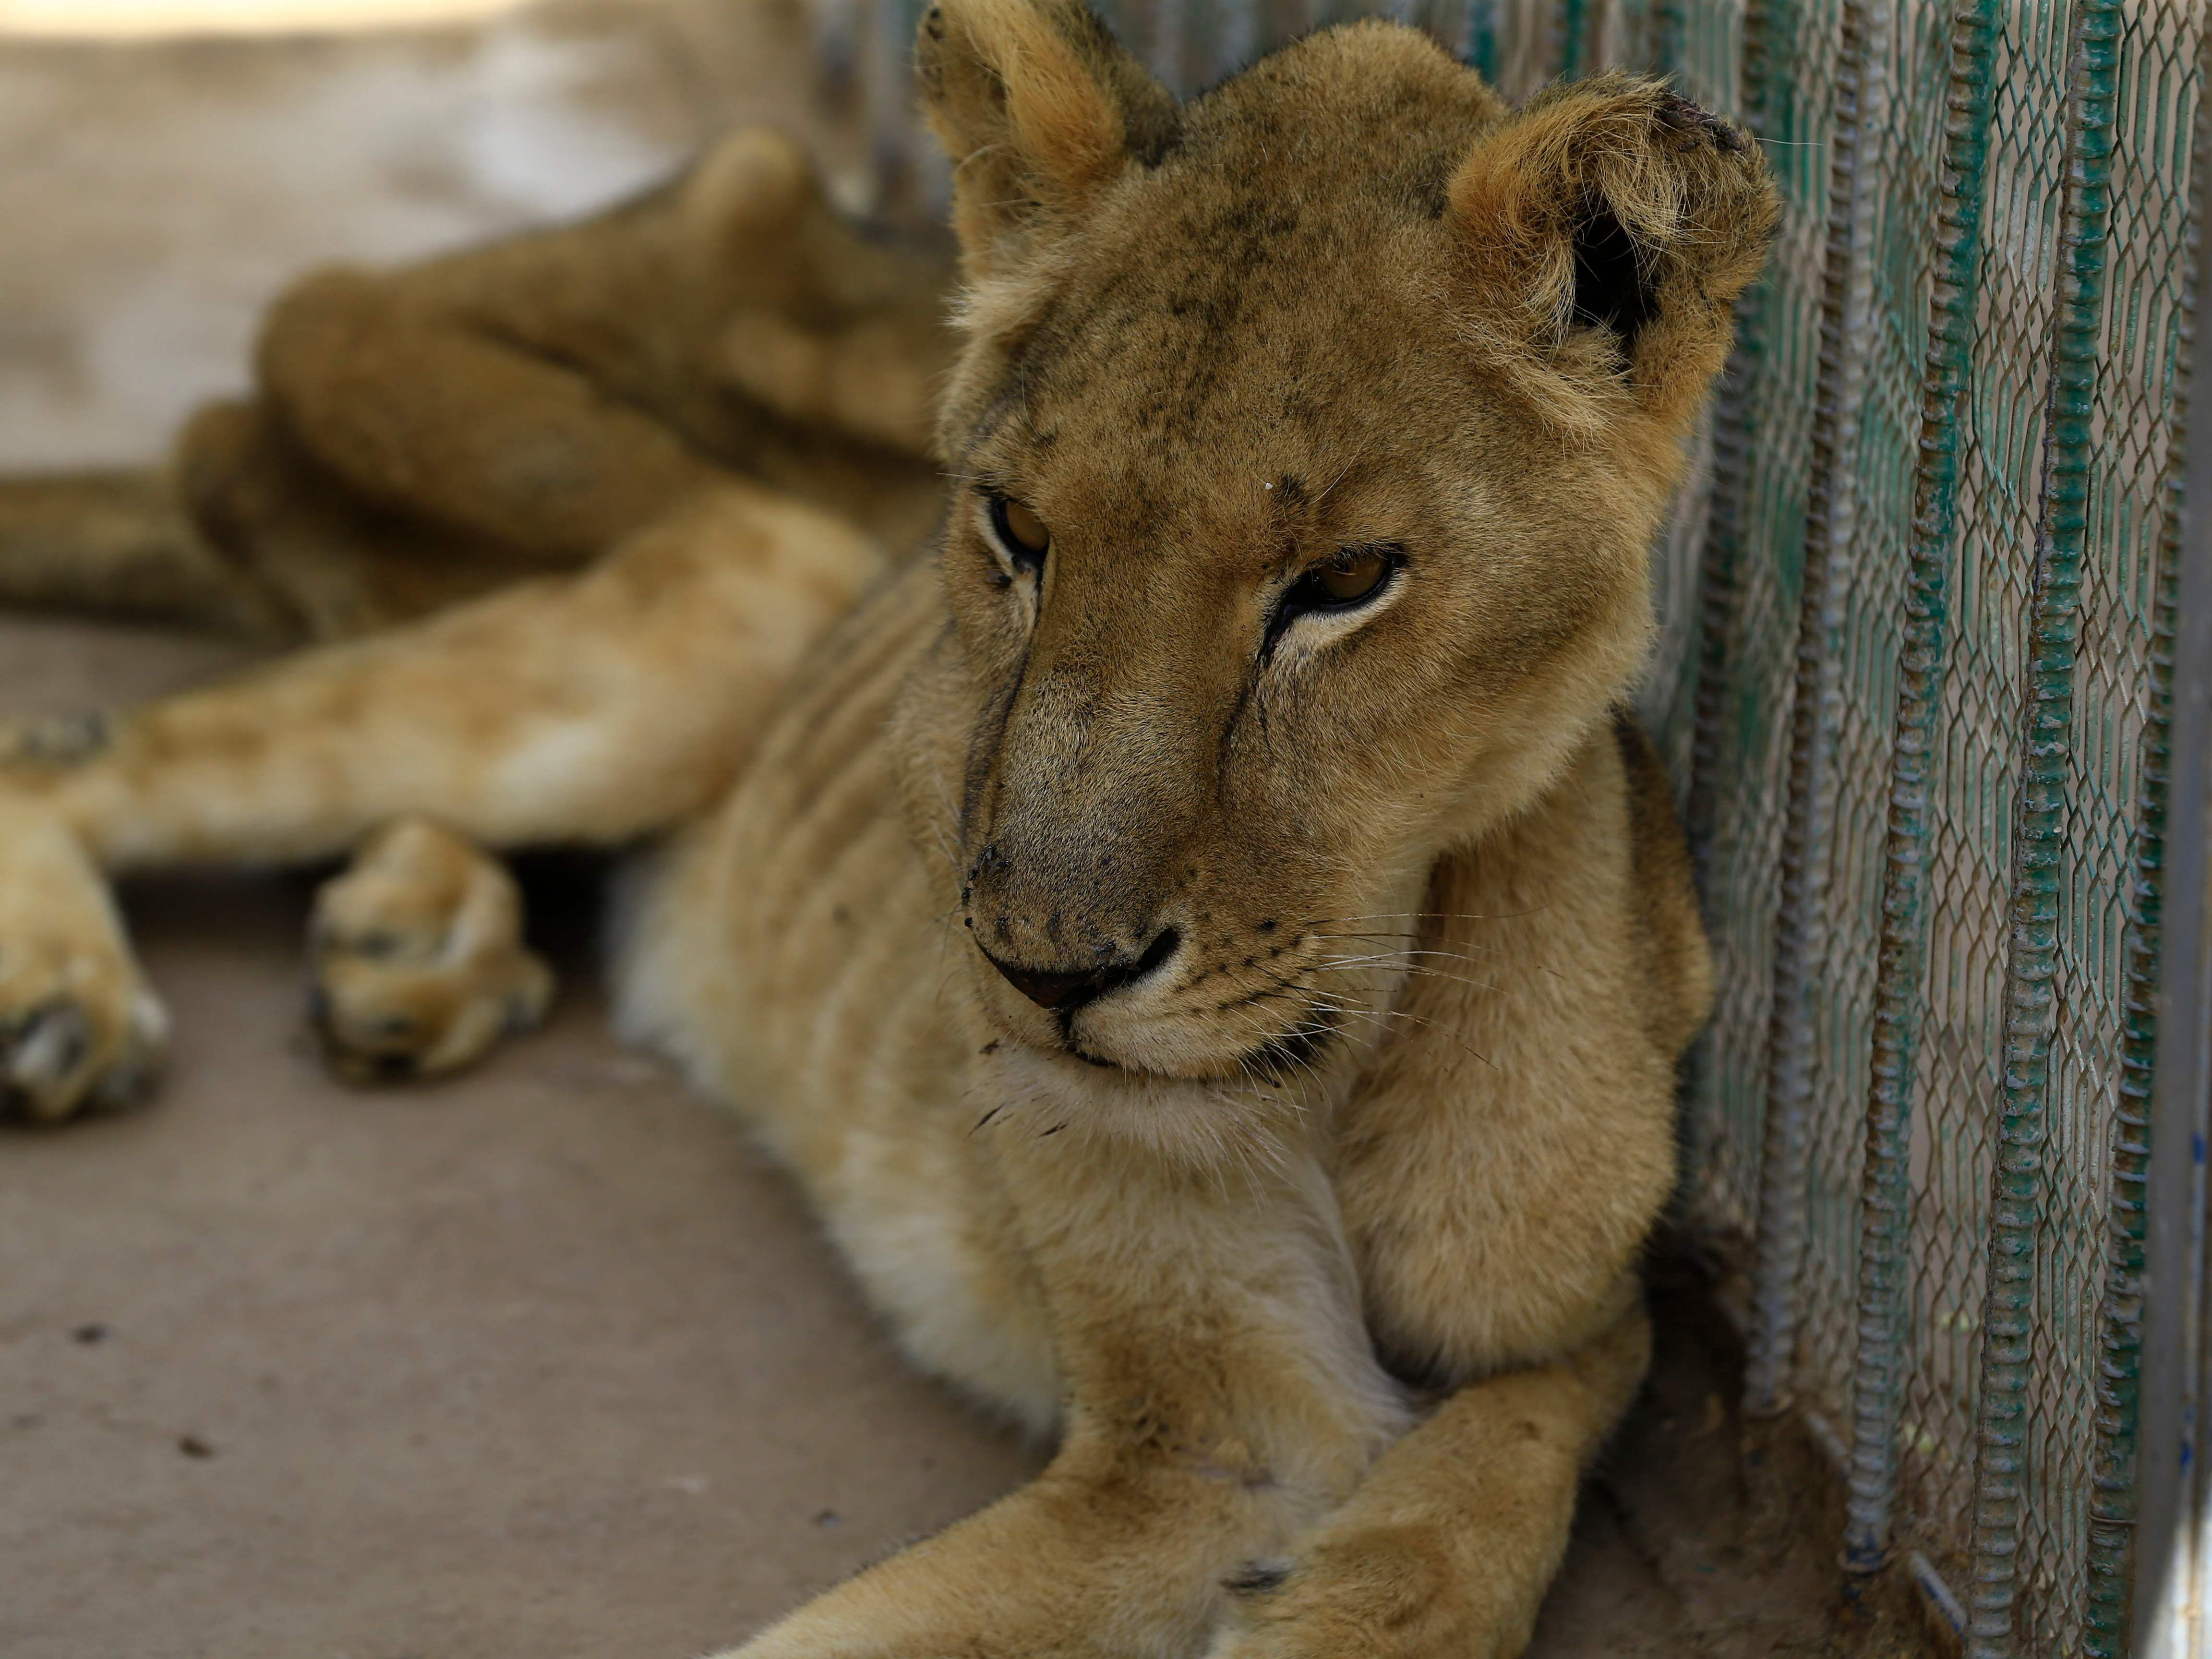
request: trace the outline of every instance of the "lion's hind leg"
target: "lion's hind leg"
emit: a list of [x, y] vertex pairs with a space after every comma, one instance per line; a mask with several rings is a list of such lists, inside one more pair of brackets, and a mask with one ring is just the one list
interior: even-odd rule
[[550, 1005], [555, 984], [551, 970], [523, 941], [521, 894], [502, 863], [431, 820], [410, 817], [389, 824], [365, 842], [347, 870], [319, 890], [310, 928], [313, 1020], [327, 1060], [340, 1076], [362, 1083], [447, 1073], [477, 1060], [503, 1036], [538, 1024]]
[[345, 855], [391, 820], [422, 813], [485, 846], [615, 845], [672, 824], [714, 800], [744, 763], [771, 702], [811, 643], [844, 613], [884, 567], [881, 550], [841, 521], [763, 489], [735, 485], [690, 501], [578, 576], [539, 578], [426, 619], [351, 642], [298, 653], [241, 675], [145, 706], [78, 722], [84, 739], [64, 750], [37, 737], [52, 721], [12, 732], [0, 722], [0, 793], [39, 799], [68, 823], [102, 866], [118, 870], [185, 862], [279, 865]]
[[[460, 1063], [541, 1009], [550, 988], [521, 948], [506, 878], [470, 846], [617, 845], [673, 826], [716, 799], [746, 764], [769, 711], [800, 659], [884, 568], [881, 549], [842, 521], [763, 488], [737, 485], [690, 501], [581, 575], [538, 579], [428, 619], [345, 644], [300, 653], [233, 678], [114, 715], [0, 726], [0, 891], [24, 896], [0, 917], [0, 964], [59, 935], [59, 963], [25, 995], [33, 1009], [58, 994], [48, 981], [74, 974], [104, 988], [83, 1017], [88, 1042], [118, 1064], [137, 977], [97, 872], [188, 862], [271, 865], [347, 856], [397, 819], [430, 818], [370, 846], [357, 883], [333, 890], [321, 967], [335, 1048], [349, 1061], [434, 1070]], [[97, 1096], [98, 1075], [75, 1065], [40, 1083], [36, 1110], [63, 1117]]]

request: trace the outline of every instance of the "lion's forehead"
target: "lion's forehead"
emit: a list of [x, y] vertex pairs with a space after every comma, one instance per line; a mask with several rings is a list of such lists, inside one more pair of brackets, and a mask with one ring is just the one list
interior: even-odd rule
[[[1169, 169], [1166, 176], [1141, 181], [1083, 234], [1071, 275], [1054, 297], [1054, 318], [1065, 337], [1088, 349], [1082, 360], [1116, 379], [1204, 348], [1203, 356], [1235, 362], [1246, 379], [1263, 380], [1282, 374], [1286, 352], [1307, 356], [1329, 343], [1349, 344], [1364, 319], [1403, 312], [1444, 251], [1447, 239], [1425, 216], [1392, 209], [1369, 192], [1348, 187], [1282, 196], [1209, 178], [1182, 185]], [[1133, 349], [1133, 359], [1114, 362], [1104, 352]]]
[[1027, 452], [1114, 458], [1133, 476], [1188, 464], [1194, 453], [1264, 471], [1340, 466], [1347, 453], [1402, 428], [1413, 404], [1454, 397], [1463, 384], [1448, 316], [1424, 310], [1425, 275], [1404, 252], [1385, 270], [1327, 226], [1310, 232], [1296, 208], [1233, 218], [1232, 248], [1273, 250], [1273, 256], [1215, 258], [1204, 245], [1181, 238], [1158, 250], [1108, 248], [1056, 290], [1018, 331], [970, 438]]
[[[1443, 214], [1444, 184], [1488, 106], [1468, 101], [1456, 70], [1415, 61], [1419, 93], [1354, 111], [1304, 106], [1320, 95], [1310, 87], [1231, 86], [1237, 102], [1198, 100], [1177, 148], [1156, 166], [1133, 168], [1081, 225], [1064, 227], [1034, 265], [1004, 282], [969, 314], [987, 347], [969, 359], [986, 372], [957, 396], [969, 459], [1020, 483], [1042, 473], [1091, 477], [1093, 495], [1163, 506], [1226, 473], [1254, 480], [1301, 474], [1333, 481], [1375, 455], [1402, 454], [1408, 429], [1456, 434], [1481, 419], [1462, 324], [1448, 301], [1456, 252]], [[1322, 138], [1355, 127], [1358, 143], [1323, 143]]]

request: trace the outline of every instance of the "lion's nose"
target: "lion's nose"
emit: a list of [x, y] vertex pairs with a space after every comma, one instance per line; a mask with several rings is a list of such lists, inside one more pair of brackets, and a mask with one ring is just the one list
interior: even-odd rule
[[1179, 932], [1171, 927], [1164, 930], [1139, 957], [1105, 963], [1083, 970], [1032, 968], [1004, 961], [986, 951], [982, 952], [994, 969], [1028, 999], [1047, 1010], [1072, 1012], [1145, 977], [1167, 961], [1180, 944]]

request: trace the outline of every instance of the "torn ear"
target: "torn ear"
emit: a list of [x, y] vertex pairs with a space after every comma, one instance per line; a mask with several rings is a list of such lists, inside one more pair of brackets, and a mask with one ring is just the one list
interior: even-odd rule
[[1000, 263], [1016, 242], [1056, 219], [1077, 213], [1133, 160], [1154, 164], [1174, 142], [1178, 115], [1172, 96], [1143, 70], [1079, 0], [936, 0], [921, 20], [915, 65], [930, 119], [954, 167], [954, 223], [971, 276]]
[[1448, 199], [1463, 254], [1462, 303], [1480, 350], [1554, 424], [1592, 433], [1629, 403], [1671, 424], [1687, 422], [1729, 347], [1732, 304], [1762, 264], [1778, 209], [1772, 181], [1759, 149], [1741, 130], [1650, 81], [1615, 74], [1547, 92], [1484, 137], [1452, 179]]

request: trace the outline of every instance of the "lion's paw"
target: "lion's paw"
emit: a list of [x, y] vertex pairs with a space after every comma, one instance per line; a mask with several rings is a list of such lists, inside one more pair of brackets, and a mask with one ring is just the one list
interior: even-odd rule
[[375, 1082], [452, 1072], [479, 1058], [505, 1036], [537, 1025], [550, 1006], [555, 980], [548, 966], [523, 944], [521, 897], [513, 877], [497, 860], [444, 828], [422, 819], [404, 819], [386, 828], [363, 846], [347, 871], [325, 884], [317, 896], [310, 932], [313, 1022], [331, 1068], [349, 1082]]
[[65, 826], [34, 810], [0, 802], [0, 1115], [55, 1122], [86, 1111], [115, 1109], [142, 1098], [159, 1074], [167, 1048], [167, 1018], [139, 971], [104, 880]]
[[1473, 1564], [1455, 1560], [1452, 1551], [1423, 1525], [1377, 1525], [1326, 1534], [1294, 1555], [1255, 1560], [1224, 1581], [1231, 1605], [1206, 1654], [1206, 1659], [1329, 1659], [1350, 1652], [1376, 1656], [1450, 1654], [1471, 1659], [1517, 1659], [1528, 1644], [1546, 1573], [1519, 1571], [1510, 1562]]

